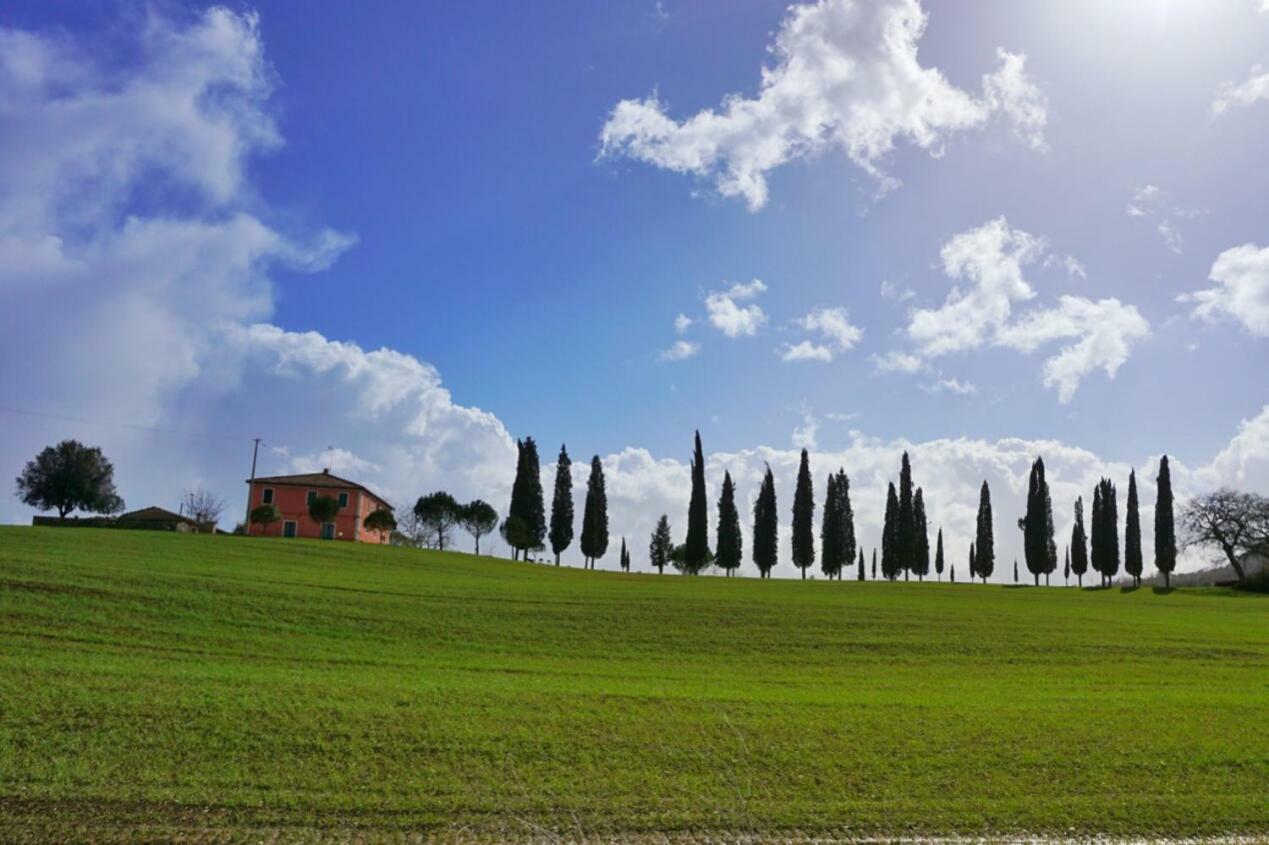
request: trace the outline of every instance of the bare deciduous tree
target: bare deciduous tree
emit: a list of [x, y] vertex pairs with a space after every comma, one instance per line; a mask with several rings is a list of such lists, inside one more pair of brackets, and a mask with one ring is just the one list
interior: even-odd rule
[[1215, 492], [1194, 498], [1186, 505], [1181, 514], [1186, 546], [1214, 546], [1221, 550], [1241, 581], [1247, 577], [1241, 562], [1247, 554], [1269, 554], [1269, 499], [1256, 494], [1221, 488]]
[[205, 488], [199, 488], [185, 491], [182, 501], [182, 514], [196, 523], [198, 531], [204, 533], [214, 532], [217, 523], [224, 508], [224, 501]]

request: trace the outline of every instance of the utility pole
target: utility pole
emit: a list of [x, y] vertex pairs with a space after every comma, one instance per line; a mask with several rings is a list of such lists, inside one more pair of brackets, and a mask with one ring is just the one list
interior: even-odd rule
[[248, 495], [248, 499], [246, 507], [246, 514], [245, 531], [248, 536], [250, 532], [251, 492], [256, 475], [258, 448], [262, 438], [253, 438], [253, 453]]

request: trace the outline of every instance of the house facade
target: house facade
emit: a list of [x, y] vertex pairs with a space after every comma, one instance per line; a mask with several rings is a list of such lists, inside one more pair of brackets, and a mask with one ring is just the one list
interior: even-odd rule
[[[327, 470], [317, 473], [264, 477], [249, 480], [249, 511], [266, 504], [273, 504], [279, 511], [282, 519], [267, 526], [251, 523], [248, 527], [249, 535], [256, 536], [297, 537], [316, 539], [328, 539], [385, 544], [389, 542], [389, 532], [369, 530], [364, 527], [365, 518], [379, 508], [391, 508], [386, 501], [361, 484], [333, 475]], [[340, 507], [333, 521], [319, 524], [309, 515], [309, 503], [321, 495], [337, 500]]]

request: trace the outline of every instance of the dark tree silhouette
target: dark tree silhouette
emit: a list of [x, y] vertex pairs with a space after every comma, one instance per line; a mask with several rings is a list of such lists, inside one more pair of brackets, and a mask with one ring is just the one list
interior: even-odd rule
[[1070, 560], [1071, 571], [1077, 576], [1078, 585], [1082, 590], [1082, 577], [1088, 569], [1088, 560], [1087, 539], [1084, 522], [1082, 498], [1077, 498], [1075, 502], [1075, 513], [1071, 539]]
[[1065, 551], [1064, 578], [1064, 586], [1069, 586], [1069, 578], [1071, 573], [1070, 552], [1069, 545]]
[[1103, 478], [1096, 487], [1093, 510], [1091, 546], [1092, 566], [1101, 576], [1106, 587], [1110, 585], [1120, 566], [1118, 530], [1117, 496], [1115, 487], [1109, 479]]
[[561, 553], [571, 545], [574, 537], [574, 523], [575, 519], [571, 470], [571, 460], [563, 444], [557, 460], [549, 534], [549, 538], [556, 566], [560, 565]]
[[460, 508], [459, 523], [475, 539], [475, 554], [480, 555], [480, 538], [496, 530], [499, 520], [497, 512], [492, 506], [480, 499], [477, 499]]
[[912, 568], [921, 582], [929, 572], [930, 566], [930, 552], [928, 538], [928, 525], [925, 511], [922, 488], [918, 487], [913, 500], [914, 526], [914, 552]]
[[872, 579], [876, 581], [878, 572], [877, 561], [877, 550], [875, 546], [872, 552], [871, 575]]
[[940, 582], [945, 567], [943, 541], [943, 534], [940, 526], [937, 536], [935, 563], [935, 570]]
[[[364, 528], [379, 533], [381, 538], [385, 532], [390, 536], [397, 527], [397, 521], [392, 510], [388, 508], [379, 508], [368, 514], [363, 523]], [[497, 523], [497, 513], [493, 517], [495, 526]]]
[[800, 464], [795, 489], [792, 512], [792, 560], [801, 572], [802, 579], [806, 578], [806, 571], [815, 561], [814, 534], [814, 509], [813, 486], [810, 474], [808, 452], [804, 448], [801, 453]]
[[882, 574], [887, 580], [894, 581], [897, 577], [901, 567], [898, 557], [898, 538], [899, 504], [894, 483], [890, 482], [888, 487], [882, 537]]
[[546, 535], [546, 523], [544, 499], [540, 475], [540, 464], [535, 441], [530, 436], [517, 442], [518, 452], [517, 470], [512, 490], [509, 517], [518, 518], [517, 529], [514, 533], [517, 551], [526, 557], [529, 550], [542, 548]]
[[912, 477], [909, 456], [906, 450], [902, 455], [898, 500], [897, 519], [894, 532], [894, 550], [896, 571], [902, 570], [905, 582], [914, 568], [916, 549], [916, 528]]
[[1125, 524], [1124, 553], [1124, 568], [1126, 573], [1132, 577], [1134, 585], [1140, 586], [1144, 566], [1142, 548], [1138, 496], [1134, 470], [1130, 471]]
[[[1013, 579], [1016, 585], [1019, 581], [1019, 573], [1018, 562], [1015, 557], [1013, 564]], [[1037, 579], [1037, 585], [1038, 583], [1038, 577]]]
[[753, 509], [753, 560], [760, 573], [760, 578], [768, 578], [778, 559], [778, 515], [773, 473], [768, 464]]
[[1241, 560], [1248, 555], [1269, 556], [1269, 499], [1256, 494], [1239, 492], [1223, 488], [1212, 493], [1191, 499], [1182, 511], [1181, 520], [1187, 546], [1215, 547], [1221, 550], [1241, 581], [1247, 579]]
[[1161, 457], [1157, 480], [1157, 495], [1154, 520], [1155, 567], [1164, 575], [1165, 589], [1170, 588], [1170, 574], [1175, 569], [1177, 550], [1174, 521], [1174, 507], [1168, 458], [1166, 454]]
[[980, 503], [977, 517], [976, 540], [974, 547], [973, 571], [985, 584], [987, 579], [993, 573], [995, 559], [992, 509], [988, 484], [984, 479], [980, 492]]
[[711, 556], [708, 541], [708, 531], [707, 506], [703, 453], [699, 431], [696, 431], [694, 441], [694, 449], [691, 467], [691, 495], [689, 505], [687, 534], [684, 546], [684, 563], [688, 569], [697, 572], [702, 571], [708, 564]]
[[969, 550], [968, 565], [970, 576], [971, 585], [975, 577], [978, 577], [976, 564], [975, 547], [972, 541]]
[[[338, 502], [335, 498], [328, 496], [317, 496], [307, 504], [310, 518], [320, 526], [334, 521], [340, 509]], [[327, 537], [323, 534], [323, 539], [333, 539], [333, 537]], [[437, 548], [444, 549], [439, 544]]]
[[621, 542], [621, 545], [619, 555], [619, 564], [620, 568], [624, 573], [629, 571], [630, 562], [625, 540], [623, 535]]
[[827, 480], [825, 497], [822, 514], [820, 554], [822, 571], [830, 580], [840, 575], [843, 563], [844, 551], [841, 547], [841, 536], [840, 517], [836, 475], [829, 473]]
[[718, 504], [718, 517], [716, 549], [717, 553], [716, 562], [724, 571], [726, 576], [730, 576], [740, 567], [743, 557], [743, 542], [738, 511], [736, 506], [734, 485], [729, 473], [725, 471], [721, 495]]
[[587, 492], [584, 506], [583, 525], [580, 541], [581, 550], [586, 560], [585, 568], [594, 569], [596, 559], [603, 557], [606, 553], [609, 542], [609, 532], [605, 481], [603, 469], [599, 456], [592, 457], [591, 470], [587, 485]]
[[[438, 491], [418, 499], [413, 509], [414, 513], [424, 530], [434, 536], [434, 544], [437, 549], [443, 551], [449, 541], [453, 527], [459, 523], [462, 515], [462, 508], [448, 492]], [[314, 521], [325, 522], [330, 519], [319, 519], [315, 514]], [[316, 502], [328, 497], [317, 497]], [[333, 511], [329, 518], [335, 517]], [[334, 510], [338, 510], [337, 502]], [[309, 512], [312, 514], [312, 504]]]
[[859, 549], [859, 555], [857, 564], [858, 566], [858, 571], [857, 576], [858, 580], [862, 582], [866, 580], [865, 571], [866, 569], [864, 551], [861, 546]]
[[1042, 459], [1037, 457], [1032, 466], [1029, 481], [1025, 516], [1017, 521], [1024, 534], [1024, 555], [1028, 570], [1033, 576], [1035, 585], [1039, 586], [1039, 577], [1043, 574], [1047, 576], [1056, 566], [1056, 550], [1053, 529], [1051, 500]]
[[[857, 545], [853, 515], [853, 509], [850, 498], [850, 488], [849, 479], [843, 468], [839, 468], [836, 481], [838, 500], [839, 521], [841, 530], [841, 543], [843, 566], [850, 566], [854, 560]], [[839, 571], [839, 581], [842, 576]]]
[[649, 558], [652, 566], [656, 568], [659, 574], [663, 574], [665, 566], [670, 564], [674, 546], [668, 516], [663, 514], [658, 521], [652, 536], [649, 548]]
[[[263, 504], [251, 510], [249, 517], [250, 523], [260, 525], [263, 533], [267, 533], [268, 526], [273, 523], [281, 520], [282, 516], [278, 508], [273, 504]], [[366, 527], [371, 527], [369, 523], [370, 517], [374, 516], [373, 512], [366, 520]]]
[[62, 519], [75, 510], [99, 514], [113, 514], [124, 510], [124, 500], [118, 496], [114, 485], [112, 464], [97, 447], [88, 447], [75, 440], [65, 440], [54, 446], [46, 447], [32, 460], [27, 463], [16, 481], [16, 494], [23, 503], [40, 511], [55, 510]]

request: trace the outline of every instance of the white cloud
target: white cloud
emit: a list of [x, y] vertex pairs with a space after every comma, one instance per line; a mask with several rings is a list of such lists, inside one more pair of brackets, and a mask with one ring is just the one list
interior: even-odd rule
[[1127, 207], [1127, 215], [1136, 218], [1157, 218], [1158, 222], [1155, 227], [1165, 246], [1173, 253], [1180, 255], [1183, 251], [1183, 238], [1177, 221], [1191, 219], [1207, 213], [1202, 209], [1191, 209], [1181, 206], [1174, 201], [1170, 193], [1156, 185], [1148, 184], [1134, 191], [1132, 199]]
[[764, 68], [757, 97], [727, 96], [719, 110], [705, 110], [678, 123], [655, 94], [643, 100], [622, 100], [613, 110], [601, 131], [602, 155], [623, 155], [665, 169], [712, 179], [722, 196], [743, 198], [751, 211], [761, 208], [768, 199], [767, 173], [784, 164], [834, 147], [878, 181], [883, 192], [899, 184], [883, 168], [883, 161], [900, 140], [941, 155], [946, 135], [983, 125], [994, 111], [1013, 121], [1017, 134], [1033, 147], [1042, 147], [1047, 111], [1043, 96], [1024, 71], [1024, 56], [999, 50], [1000, 68], [983, 78], [984, 94], [981, 100], [949, 83], [939, 70], [921, 65], [917, 53], [927, 17], [918, 0], [823, 0], [790, 7], [770, 49], [776, 64]]
[[754, 335], [767, 323], [768, 317], [758, 304], [743, 306], [737, 304], [754, 298], [768, 289], [761, 280], [755, 279], [748, 283], [736, 283], [724, 291], [712, 291], [706, 296], [705, 303], [710, 323], [729, 338]]
[[873, 361], [875, 369], [879, 372], [896, 372], [910, 374], [920, 372], [927, 367], [921, 356], [896, 350], [892, 350], [882, 354], [874, 354], [869, 358]]
[[804, 340], [796, 344], [785, 344], [778, 352], [785, 362], [801, 361], [812, 361], [831, 362], [836, 354], [850, 349], [863, 337], [863, 330], [852, 324], [845, 308], [817, 308], [795, 322], [796, 326], [806, 331], [818, 334], [825, 342], [820, 343]]
[[682, 335], [690, 328], [694, 321], [685, 314], [680, 313], [675, 319], [674, 324], [675, 333]]
[[680, 339], [659, 354], [659, 360], [665, 362], [672, 362], [686, 360], [694, 356], [699, 353], [701, 346], [698, 342], [692, 342]]
[[880, 293], [883, 298], [890, 299], [899, 302], [903, 302], [911, 299], [915, 297], [915, 293], [910, 288], [902, 287], [888, 280], [884, 280], [881, 284], [880, 289]]
[[1211, 322], [1228, 317], [1239, 321], [1250, 334], [1269, 338], [1269, 247], [1263, 249], [1251, 243], [1225, 250], [1219, 255], [1212, 266], [1209, 277], [1218, 286], [1181, 295], [1177, 301], [1197, 303], [1192, 312], [1194, 316]]
[[817, 448], [817, 437], [819, 426], [819, 420], [808, 410], [804, 410], [802, 417], [802, 423], [792, 431], [791, 441], [793, 448], [813, 450]]
[[1231, 106], [1249, 106], [1259, 101], [1269, 101], [1269, 75], [1259, 63], [1252, 66], [1246, 79], [1240, 83], [1224, 82], [1219, 86], [1212, 107], [1213, 117], [1217, 117], [1229, 110]]
[[958, 395], [971, 395], [977, 393], [977, 387], [971, 382], [963, 382], [956, 378], [941, 378], [936, 381], [922, 387], [927, 391], [932, 393], [949, 392]]

